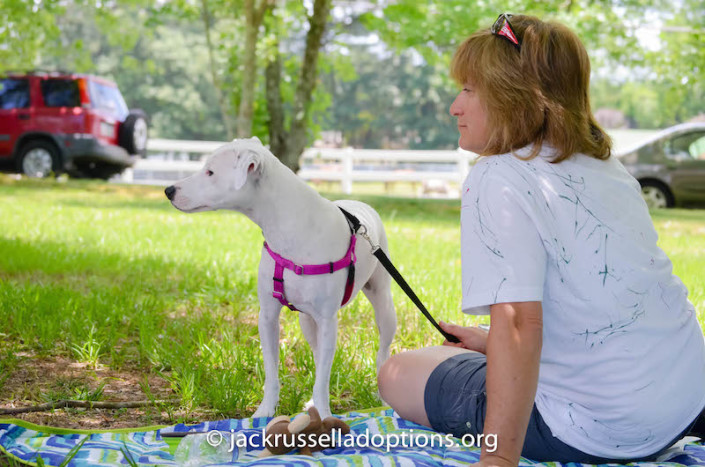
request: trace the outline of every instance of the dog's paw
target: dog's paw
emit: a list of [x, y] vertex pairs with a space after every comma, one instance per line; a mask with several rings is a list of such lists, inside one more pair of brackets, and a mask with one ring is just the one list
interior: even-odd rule
[[268, 417], [272, 417], [273, 416], [275, 412], [275, 408], [272, 408], [264, 407], [264, 405], [260, 405], [253, 415], [252, 418]]
[[314, 402], [312, 398], [311, 398], [304, 404], [303, 411], [309, 411], [307, 410], [314, 406]]

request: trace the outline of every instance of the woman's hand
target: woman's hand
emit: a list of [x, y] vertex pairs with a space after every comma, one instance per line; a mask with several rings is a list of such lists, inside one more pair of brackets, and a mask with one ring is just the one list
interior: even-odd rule
[[445, 340], [442, 345], [457, 347], [479, 352], [486, 355], [486, 345], [488, 333], [487, 331], [478, 327], [467, 327], [446, 323], [440, 321], [439, 324], [442, 329], [449, 334], [456, 336], [461, 341], [455, 344]]

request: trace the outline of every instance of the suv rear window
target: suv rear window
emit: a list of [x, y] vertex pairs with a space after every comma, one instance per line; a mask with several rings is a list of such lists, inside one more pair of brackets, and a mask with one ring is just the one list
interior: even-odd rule
[[122, 95], [117, 87], [108, 85], [93, 80], [89, 80], [89, 90], [93, 106], [100, 109], [108, 111], [119, 120], [122, 121], [128, 116], [129, 112], [127, 105], [124, 100]]
[[73, 79], [47, 79], [41, 81], [41, 90], [44, 100], [46, 107], [79, 107], [81, 104], [78, 82]]
[[6, 109], [25, 108], [29, 107], [30, 100], [29, 89], [29, 81], [26, 79], [15, 79], [7, 78], [5, 79], [0, 79], [0, 109]]

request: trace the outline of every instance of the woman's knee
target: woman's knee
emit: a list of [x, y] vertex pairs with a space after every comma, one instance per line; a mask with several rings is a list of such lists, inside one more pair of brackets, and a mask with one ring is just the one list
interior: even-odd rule
[[[403, 352], [392, 356], [383, 364], [378, 373], [378, 387], [380, 394], [384, 400], [391, 404], [398, 399], [406, 399], [410, 393], [415, 393], [422, 389], [428, 376], [435, 366], [433, 359], [429, 359], [429, 354], [434, 354], [433, 350], [428, 348]], [[420, 385], [420, 389], [415, 387]]]
[[389, 395], [394, 392], [394, 387], [398, 381], [398, 377], [400, 373], [402, 364], [401, 360], [402, 360], [401, 354], [396, 354], [387, 359], [381, 367], [377, 376], [379, 394], [385, 401], [389, 400]]
[[433, 370], [442, 362], [449, 357], [469, 351], [460, 348], [444, 346], [436, 346], [408, 351], [393, 355], [383, 364], [378, 373], [378, 387], [380, 394], [385, 401], [389, 402], [390, 398], [384, 395], [393, 396], [397, 391], [402, 391], [406, 394], [417, 385], [422, 388]]
[[425, 410], [424, 399], [425, 386], [429, 375], [434, 370], [433, 359], [428, 354], [433, 354], [433, 350], [425, 349], [420, 349], [401, 353], [389, 358], [382, 366], [378, 374], [378, 385], [379, 393], [384, 402], [390, 406], [403, 418], [426, 426], [430, 426]]

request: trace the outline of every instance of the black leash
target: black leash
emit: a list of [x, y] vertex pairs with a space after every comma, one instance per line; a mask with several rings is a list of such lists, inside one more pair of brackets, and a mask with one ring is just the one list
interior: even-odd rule
[[449, 342], [458, 343], [459, 339], [456, 336], [449, 334], [442, 329], [423, 304], [384, 252], [379, 245], [374, 245], [367, 234], [367, 230], [354, 215], [339, 207], [356, 233], [358, 233], [369, 242], [372, 247], [374, 255], [412, 301], [429, 321]]

